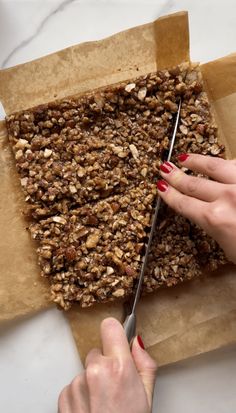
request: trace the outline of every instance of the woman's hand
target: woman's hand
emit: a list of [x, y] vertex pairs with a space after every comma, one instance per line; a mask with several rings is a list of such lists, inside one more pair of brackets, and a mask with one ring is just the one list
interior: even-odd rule
[[187, 175], [172, 163], [165, 163], [160, 166], [161, 174], [164, 180], [158, 181], [157, 185], [159, 194], [166, 203], [177, 212], [186, 217], [200, 226], [211, 236], [215, 239], [222, 248], [230, 261], [236, 263], [236, 161], [193, 154], [180, 154], [179, 161], [182, 166], [210, 177], [214, 179], [214, 181]]
[[85, 371], [74, 379], [61, 393], [59, 399], [59, 413], [134, 413], [150, 413], [152, 406], [152, 400], [156, 371], [157, 367], [155, 362], [144, 349], [142, 341], [139, 336], [134, 339], [131, 352], [125, 334], [124, 329], [118, 321], [112, 318], [106, 318], [101, 325], [101, 332], [102, 350], [98, 349], [94, 349], [87, 355], [85, 366]]

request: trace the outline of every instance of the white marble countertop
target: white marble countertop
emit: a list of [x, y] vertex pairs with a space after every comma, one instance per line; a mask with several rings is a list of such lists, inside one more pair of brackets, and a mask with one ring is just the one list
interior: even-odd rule
[[[191, 60], [205, 62], [236, 51], [235, 0], [207, 0], [203, 1], [185, 0], [33, 0], [0, 0], [0, 68], [6, 68], [30, 60], [80, 42], [99, 39], [127, 28], [150, 21], [161, 15], [181, 10], [189, 10], [191, 40]], [[81, 365], [70, 330], [61, 312], [53, 308], [26, 320], [12, 323], [0, 329], [0, 411], [7, 413], [51, 413], [57, 411], [57, 397], [60, 389], [72, 379], [81, 369]], [[164, 368], [159, 370], [153, 411], [160, 413], [212, 413], [236, 413], [236, 345]]]

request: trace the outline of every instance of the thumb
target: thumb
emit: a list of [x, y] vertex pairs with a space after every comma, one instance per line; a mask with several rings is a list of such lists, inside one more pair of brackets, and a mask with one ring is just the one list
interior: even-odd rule
[[151, 409], [154, 388], [157, 369], [157, 365], [154, 359], [152, 359], [145, 349], [142, 340], [140, 336], [136, 336], [133, 341], [132, 348], [131, 352], [138, 372], [140, 376], [147, 394], [148, 403]]

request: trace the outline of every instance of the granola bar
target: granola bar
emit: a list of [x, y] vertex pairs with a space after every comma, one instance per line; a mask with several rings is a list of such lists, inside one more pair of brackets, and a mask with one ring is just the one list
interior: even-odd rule
[[[153, 204], [156, 194], [155, 184], [160, 164], [167, 153], [175, 115], [180, 97], [182, 101], [180, 124], [173, 153], [173, 161], [179, 152], [190, 152], [222, 156], [225, 150], [218, 142], [216, 128], [198, 69], [185, 65], [169, 70], [160, 71], [80, 96], [51, 103], [13, 114], [6, 119], [9, 136], [26, 201], [24, 213], [30, 220], [29, 230], [36, 243], [42, 275], [48, 278], [51, 285], [52, 299], [66, 310], [76, 301], [83, 306], [89, 306], [96, 302], [105, 302], [132, 294], [140, 268], [143, 247], [149, 229]], [[224, 262], [225, 258], [216, 243], [203, 232], [185, 219], [163, 208], [158, 225], [150, 256], [149, 267], [144, 282], [144, 290], [150, 292], [164, 285], [170, 286], [201, 274], [203, 267], [208, 259], [214, 268]], [[198, 254], [203, 248], [204, 254]]]
[[147, 230], [150, 225], [153, 202], [156, 196], [156, 190], [155, 185], [148, 185], [145, 181], [125, 195], [115, 195], [92, 204], [87, 204], [82, 207], [72, 210], [66, 215], [56, 215], [31, 225], [30, 230], [33, 239], [41, 241], [38, 250], [40, 264], [42, 268], [42, 275], [46, 274], [50, 278], [52, 285], [52, 294], [55, 302], [59, 303], [65, 309], [69, 308], [72, 302], [79, 301], [83, 307], [97, 301], [107, 301], [116, 297], [122, 297], [132, 292], [133, 283], [139, 272], [142, 251]]

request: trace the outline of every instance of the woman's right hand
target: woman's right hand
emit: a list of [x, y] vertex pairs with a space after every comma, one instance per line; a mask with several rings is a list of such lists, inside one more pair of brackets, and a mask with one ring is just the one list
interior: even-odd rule
[[187, 175], [172, 163], [166, 162], [160, 166], [160, 172], [164, 180], [158, 181], [157, 185], [159, 194], [166, 203], [177, 212], [186, 217], [200, 226], [211, 236], [215, 239], [222, 248], [230, 261], [236, 263], [236, 160], [225, 160], [208, 156], [192, 154], [182, 154], [178, 156], [181, 165], [191, 170], [213, 178], [213, 180]]

